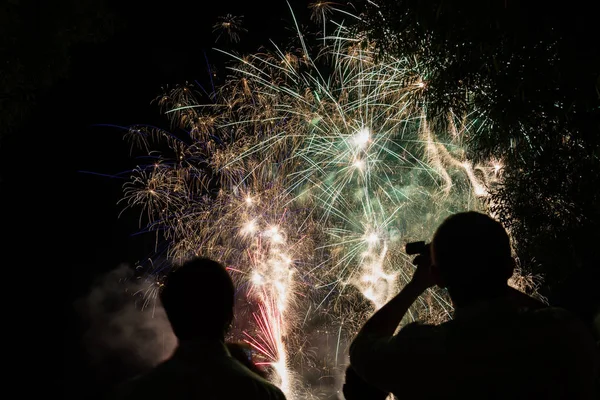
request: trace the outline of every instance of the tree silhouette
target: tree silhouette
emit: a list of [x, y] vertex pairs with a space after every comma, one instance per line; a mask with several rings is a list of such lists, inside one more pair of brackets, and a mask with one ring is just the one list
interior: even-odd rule
[[438, 0], [383, 0], [363, 3], [362, 26], [381, 51], [404, 57], [416, 57], [427, 64], [427, 95], [432, 119], [449, 112], [462, 113], [471, 105], [479, 111], [478, 126], [486, 126], [472, 140], [473, 156], [499, 156], [504, 166], [504, 184], [493, 193], [491, 207], [513, 235], [520, 260], [531, 271], [544, 273], [547, 289], [551, 289], [574, 271], [599, 259], [595, 244], [599, 238], [600, 212], [598, 205], [600, 194], [599, 156], [600, 152], [600, 54], [593, 22], [595, 5], [577, 1], [564, 7], [551, 6], [535, 1], [486, 0], [453, 2]]

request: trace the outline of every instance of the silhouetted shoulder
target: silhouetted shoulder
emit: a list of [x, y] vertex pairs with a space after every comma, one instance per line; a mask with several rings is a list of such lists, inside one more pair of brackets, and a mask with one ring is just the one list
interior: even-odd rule
[[224, 398], [230, 399], [241, 398], [252, 400], [285, 400], [285, 396], [281, 390], [274, 385], [257, 377], [258, 379], [251, 377], [246, 377], [248, 378], [241, 379], [232, 384], [231, 390], [228, 396], [224, 396]]
[[546, 307], [544, 308], [530, 311], [532, 314], [552, 320], [566, 322], [573, 322], [578, 321], [575, 315], [565, 309], [557, 307]]
[[575, 315], [564, 309], [556, 307], [548, 307], [546, 308], [528, 311], [525, 315], [530, 318], [532, 322], [546, 328], [550, 326], [558, 330], [570, 332], [573, 334], [587, 336], [587, 330], [584, 324]]
[[108, 400], [130, 400], [145, 399], [149, 400], [167, 397], [172, 398], [178, 394], [168, 393], [173, 388], [184, 382], [187, 377], [183, 374], [179, 377], [170, 360], [169, 360], [161, 364], [151, 371], [146, 374], [140, 375], [123, 383], [109, 396]]
[[282, 391], [274, 385], [248, 369], [238, 361], [232, 358], [227, 359], [228, 364], [227, 368], [231, 373], [231, 382], [235, 382], [231, 386], [232, 396], [241, 396], [246, 399], [267, 400], [284, 400], [285, 397]]
[[274, 385], [254, 373], [232, 358], [213, 360], [201, 365], [188, 365], [170, 359], [147, 374], [128, 381], [119, 388], [114, 396], [110, 396], [112, 400], [141, 400], [188, 399], [190, 395], [194, 398], [206, 400], [227, 400], [231, 399], [264, 400], [285, 400], [284, 394]]
[[570, 370], [580, 368], [578, 374], [582, 376], [587, 373], [598, 370], [598, 357], [597, 350], [592, 333], [579, 318], [568, 311], [561, 308], [550, 307], [543, 309], [537, 310], [530, 312], [534, 327], [538, 329], [540, 340], [544, 340], [550, 345], [554, 354], [564, 360], [564, 364], [569, 365]]

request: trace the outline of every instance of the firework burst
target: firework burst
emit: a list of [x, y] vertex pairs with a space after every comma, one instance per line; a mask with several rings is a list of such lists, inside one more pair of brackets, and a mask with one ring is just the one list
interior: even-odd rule
[[[230, 77], [208, 103], [200, 100], [194, 87], [179, 87], [159, 100], [174, 124], [188, 133], [181, 139], [162, 131], [150, 131], [136, 127], [127, 134], [142, 150], [156, 148], [158, 142], [166, 143], [168, 150], [157, 156], [155, 163], [137, 169], [124, 190], [128, 206], [140, 205], [154, 228], [163, 230], [170, 243], [169, 255], [175, 262], [200, 253], [226, 263], [255, 307], [251, 314], [254, 328], [240, 333], [274, 369], [277, 380], [290, 398], [317, 396], [317, 390], [304, 386], [293, 376], [305, 376], [316, 370], [321, 376], [341, 373], [340, 351], [367, 315], [390, 299], [412, 275], [412, 266], [404, 251], [405, 242], [430, 238], [436, 226], [451, 213], [471, 209], [482, 209], [488, 188], [500, 179], [499, 161], [476, 163], [469, 160], [465, 145], [475, 132], [476, 110], [467, 115], [443, 115], [438, 122], [426, 120], [427, 69], [419, 60], [376, 56], [371, 45], [360, 35], [339, 25], [333, 35], [326, 37], [315, 55], [309, 52], [300, 34], [297, 49], [280, 49], [233, 59]], [[452, 308], [444, 294], [431, 289], [410, 311], [410, 317], [436, 321], [447, 319]], [[324, 350], [306, 337], [334, 334], [333, 344]], [[326, 15], [333, 3], [312, 7], [320, 15]]]
[[224, 35], [229, 38], [230, 41], [236, 43], [240, 41], [240, 34], [246, 32], [246, 29], [242, 27], [243, 16], [235, 16], [231, 14], [227, 14], [227, 15], [219, 17], [217, 22], [213, 26], [213, 33], [217, 33], [218, 35], [215, 41], [218, 42], [220, 38]]

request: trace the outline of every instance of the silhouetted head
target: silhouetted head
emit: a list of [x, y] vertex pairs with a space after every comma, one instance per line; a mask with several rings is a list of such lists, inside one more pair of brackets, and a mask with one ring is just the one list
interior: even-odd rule
[[512, 276], [514, 269], [514, 262], [511, 256], [510, 240], [507, 233], [501, 224], [485, 214], [474, 212], [465, 212], [450, 216], [438, 227], [432, 242], [432, 260], [439, 279], [440, 286], [447, 287], [451, 298], [456, 305], [463, 306], [476, 301], [493, 298], [505, 294], [508, 288], [507, 280]]
[[161, 294], [161, 300], [175, 335], [181, 340], [187, 340], [200, 338], [223, 339], [233, 319], [234, 294], [235, 290], [232, 280], [225, 268], [218, 262], [205, 258], [197, 258], [187, 262], [170, 273]]

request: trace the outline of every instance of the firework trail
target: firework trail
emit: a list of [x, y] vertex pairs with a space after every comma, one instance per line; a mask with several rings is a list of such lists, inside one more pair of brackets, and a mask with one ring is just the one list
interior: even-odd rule
[[[202, 100], [193, 86], [180, 86], [158, 100], [176, 127], [188, 133], [178, 136], [156, 128], [135, 127], [128, 132], [131, 142], [154, 157], [154, 163], [136, 169], [125, 188], [125, 202], [140, 209], [149, 220], [149, 229], [161, 230], [170, 244], [169, 257], [177, 262], [197, 253], [217, 259], [228, 266], [255, 309], [242, 315], [248, 326], [240, 334], [274, 370], [274, 378], [290, 398], [319, 397], [314, 388], [303, 386], [295, 376], [305, 376], [308, 370], [317, 370], [323, 375], [343, 372], [337, 357], [364, 318], [389, 300], [412, 275], [411, 264], [403, 249], [405, 242], [430, 238], [436, 226], [450, 213], [483, 208], [488, 188], [498, 181], [501, 167], [498, 161], [475, 163], [468, 159], [465, 144], [476, 132], [477, 111], [467, 115], [444, 115], [434, 122], [426, 119], [427, 68], [419, 60], [394, 58], [380, 53], [360, 34], [338, 25], [331, 36], [325, 37], [318, 49], [311, 52], [299, 33], [297, 48], [283, 50], [275, 46], [272, 51], [241, 57], [230, 56], [235, 63], [226, 82], [208, 101]], [[448, 318], [451, 307], [444, 294], [431, 289], [410, 311], [410, 318], [438, 321]], [[334, 334], [333, 347], [321, 350], [306, 337]], [[318, 351], [327, 351], [326, 362], [316, 362]], [[164, 149], [160, 154], [149, 149]]]

